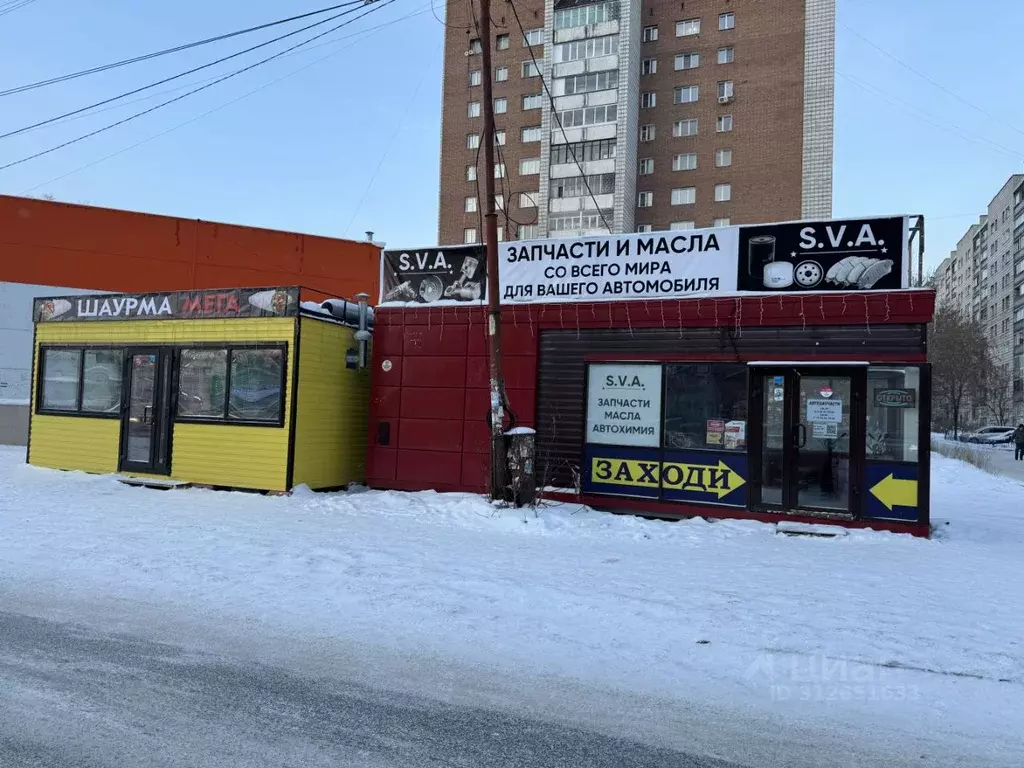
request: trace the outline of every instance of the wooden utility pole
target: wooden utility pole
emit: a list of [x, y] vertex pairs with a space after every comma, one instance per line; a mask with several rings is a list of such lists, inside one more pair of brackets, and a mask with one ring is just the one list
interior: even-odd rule
[[504, 404], [504, 386], [502, 368], [501, 319], [497, 225], [497, 213], [495, 209], [495, 177], [494, 148], [495, 140], [491, 53], [492, 43], [490, 16], [490, 0], [480, 0], [481, 17], [479, 29], [482, 58], [483, 112], [483, 129], [482, 134], [484, 162], [484, 238], [487, 272], [489, 362], [490, 382], [491, 462], [491, 499], [501, 499], [505, 493], [507, 472], [503, 424]]

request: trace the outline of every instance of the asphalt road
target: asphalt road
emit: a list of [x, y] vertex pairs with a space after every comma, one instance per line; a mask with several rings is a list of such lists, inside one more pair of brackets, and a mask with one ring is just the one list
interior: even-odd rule
[[130, 636], [103, 634], [76, 626], [0, 611], [0, 768], [252, 767], [259, 766], [405, 768], [740, 768], [736, 765], [491, 710], [458, 707], [341, 680], [303, 676], [276, 667], [195, 652]]

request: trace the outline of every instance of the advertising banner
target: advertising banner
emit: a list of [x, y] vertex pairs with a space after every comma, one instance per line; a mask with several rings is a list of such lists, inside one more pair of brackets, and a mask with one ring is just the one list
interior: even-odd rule
[[907, 217], [892, 217], [821, 222], [802, 222], [742, 227], [740, 233], [737, 285], [740, 291], [776, 292], [885, 290], [907, 287], [906, 254], [909, 226]]
[[486, 304], [487, 278], [485, 249], [482, 244], [461, 246], [429, 248], [412, 250], [384, 250], [381, 258], [380, 303], [448, 304]]
[[541, 303], [675, 298], [696, 295], [732, 293], [736, 291], [736, 257], [739, 239], [739, 227], [533, 241], [513, 241], [499, 244], [501, 303]]
[[98, 321], [179, 319], [247, 318], [297, 315], [299, 306], [299, 289], [295, 287], [282, 288], [259, 288], [224, 290], [204, 290], [156, 293], [88, 295], [35, 299], [33, 310], [34, 321], [40, 323]]

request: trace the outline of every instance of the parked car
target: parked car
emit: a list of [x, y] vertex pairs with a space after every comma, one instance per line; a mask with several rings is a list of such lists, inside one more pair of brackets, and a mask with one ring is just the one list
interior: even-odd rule
[[987, 426], [970, 433], [966, 433], [964, 437], [967, 442], [983, 444], [994, 444], [1009, 443], [1013, 441], [1014, 427], [1008, 426]]

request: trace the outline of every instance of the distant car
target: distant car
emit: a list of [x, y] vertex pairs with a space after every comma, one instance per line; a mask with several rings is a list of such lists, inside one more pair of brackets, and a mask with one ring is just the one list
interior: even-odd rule
[[967, 437], [967, 442], [992, 445], [1012, 442], [1015, 428], [1007, 426], [987, 426], [968, 434]]

